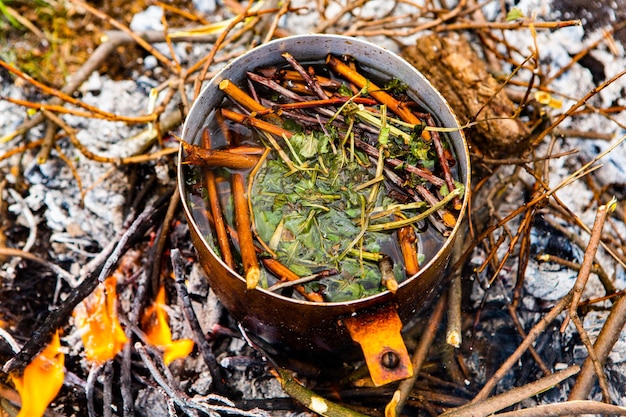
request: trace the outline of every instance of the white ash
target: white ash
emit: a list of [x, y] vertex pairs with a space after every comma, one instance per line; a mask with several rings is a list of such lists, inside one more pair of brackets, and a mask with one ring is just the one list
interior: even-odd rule
[[207, 15], [214, 13], [216, 10], [216, 1], [214, 0], [193, 0], [193, 3], [196, 10], [200, 13]]
[[162, 31], [163, 29], [162, 19], [163, 15], [163, 10], [160, 6], [150, 5], [143, 11], [134, 14], [130, 24], [130, 29], [137, 32], [152, 30]]

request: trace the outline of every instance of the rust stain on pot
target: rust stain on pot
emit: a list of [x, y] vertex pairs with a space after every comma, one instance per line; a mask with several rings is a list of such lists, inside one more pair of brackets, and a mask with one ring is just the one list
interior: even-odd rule
[[407, 378], [413, 375], [411, 360], [401, 335], [402, 323], [398, 315], [396, 307], [391, 304], [371, 312], [354, 316], [343, 320], [343, 324], [347, 327], [353, 340], [360, 344], [373, 382], [377, 387], [388, 383]]

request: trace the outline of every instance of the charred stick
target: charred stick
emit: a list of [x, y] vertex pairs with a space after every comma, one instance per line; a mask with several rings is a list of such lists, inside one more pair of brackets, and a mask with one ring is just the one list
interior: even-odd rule
[[410, 277], [416, 274], [419, 270], [419, 266], [418, 255], [416, 246], [417, 238], [413, 226], [406, 226], [398, 229], [398, 238], [405, 266], [407, 277]]
[[96, 417], [98, 414], [95, 409], [94, 400], [94, 396], [95, 384], [97, 377], [100, 372], [102, 368], [102, 364], [92, 364], [90, 368], [86, 382], [85, 390], [85, 394], [87, 402], [87, 413], [88, 417]]
[[113, 361], [107, 361], [104, 365], [102, 382], [103, 388], [103, 417], [113, 417], [112, 407], [106, 405], [113, 404], [113, 394], [112, 385], [114, 376], [113, 375]]
[[231, 180], [231, 188], [234, 202], [235, 220], [235, 225], [238, 233], [240, 250], [247, 289], [255, 289], [260, 279], [260, 270], [252, 235], [250, 216], [247, 199], [245, 193], [245, 179], [243, 173], [233, 173]]
[[185, 282], [185, 275], [183, 269], [183, 260], [179, 249], [175, 248], [171, 250], [171, 260], [175, 277], [176, 287], [179, 298], [182, 303], [185, 316], [189, 325], [193, 332], [195, 341], [199, 349], [212, 377], [216, 391], [222, 395], [228, 396], [232, 394], [225, 382], [224, 372], [217, 361], [215, 356], [205, 337], [204, 332], [200, 325], [194, 309], [191, 302]]
[[427, 358], [428, 352], [432, 345], [438, 330], [444, 314], [446, 303], [446, 297], [442, 296], [437, 303], [430, 318], [414, 354], [412, 358], [413, 376], [401, 382], [398, 388], [400, 394], [398, 400], [395, 405], [395, 415], [400, 415], [403, 407], [419, 375], [421, 369]]
[[[439, 133], [436, 131], [431, 131], [431, 137], [437, 153], [440, 165], [442, 169], [445, 181], [449, 192], [450, 192], [456, 188], [454, 180], [451, 173], [449, 164], [445, 154]], [[453, 206], [455, 210], [459, 211], [462, 206], [461, 200], [458, 197], [453, 200]], [[433, 117], [429, 114], [426, 121], [429, 126], [434, 127], [435, 125]]]
[[392, 294], [396, 294], [398, 287], [398, 283], [395, 277], [393, 270], [393, 266], [391, 258], [384, 254], [378, 264], [381, 272], [381, 281], [382, 285], [386, 287]]
[[[235, 266], [230, 246], [230, 242], [223, 217], [217, 189], [214, 170], [205, 168], [205, 177], [207, 185], [207, 191], [209, 204], [212, 215], [214, 228], [217, 236], [218, 243], [222, 256], [223, 261], [231, 268]], [[202, 133], [202, 145], [206, 148], [210, 148], [211, 142], [208, 130], [205, 129]]]
[[327, 98], [327, 95], [315, 77], [308, 74], [306, 71], [294, 57], [290, 53], [286, 52], [281, 55], [300, 75], [305, 82], [312, 91], [321, 99]]
[[182, 141], [180, 142], [187, 153], [184, 163], [214, 168], [218, 167], [222, 167], [234, 169], [247, 169], [252, 167], [257, 163], [258, 158], [248, 154], [244, 154], [228, 149], [207, 149]]
[[146, 231], [146, 226], [151, 226], [151, 219], [163, 212], [154, 205], [148, 205], [141, 214], [134, 219], [131, 224], [116, 243], [111, 245], [103, 252], [103, 256], [108, 256], [105, 262], [89, 272], [82, 280], [80, 285], [72, 290], [69, 295], [57, 309], [50, 312], [43, 323], [36, 329], [17, 355], [5, 363], [2, 370], [6, 373], [16, 370], [22, 371], [43, 348], [49, 341], [52, 334], [66, 322], [75, 307], [97, 287], [112, 271], [122, 254], [128, 248], [130, 239]]
[[397, 115], [404, 121], [411, 124], [421, 124], [420, 119], [412, 113], [410, 109], [385, 91], [374, 84], [369, 80], [346, 64], [338, 58], [332, 55], [328, 55], [326, 62], [333, 71], [361, 89], [366, 88], [368, 93], [382, 104], [386, 105], [389, 109]]

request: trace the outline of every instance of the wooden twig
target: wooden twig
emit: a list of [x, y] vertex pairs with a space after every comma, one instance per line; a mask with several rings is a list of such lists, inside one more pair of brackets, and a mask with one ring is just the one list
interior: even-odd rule
[[572, 297], [571, 291], [564, 297], [537, 323], [533, 327], [529, 332], [527, 336], [511, 355], [505, 361], [500, 367], [486, 383], [472, 401], [472, 403], [478, 402], [487, 398], [496, 385], [517, 362], [526, 351], [552, 322], [568, 307]]
[[608, 214], [614, 210], [617, 204], [617, 200], [613, 199], [605, 205], [600, 206], [597, 211], [596, 216], [589, 241], [577, 279], [572, 290], [574, 294], [569, 310], [570, 315], [575, 315], [583, 292], [592, 269], [596, 253], [598, 249], [604, 225]]
[[545, 137], [548, 134], [557, 126], [561, 124], [565, 119], [569, 117], [577, 110], [584, 105], [594, 96], [600, 92], [620, 78], [626, 75], [626, 70], [624, 70], [597, 86], [587, 93], [574, 104], [566, 111], [562, 113], [548, 126], [536, 136], [533, 138], [530, 149], [534, 149]]
[[[235, 264], [230, 246], [230, 242], [227, 231], [219, 198], [214, 170], [206, 168], [204, 169], [207, 188], [207, 196], [212, 216], [214, 230], [215, 230], [222, 259], [229, 267], [234, 268]], [[208, 130], [204, 129], [202, 133], [202, 140], [204, 148], [210, 148], [211, 145]]]
[[319, 396], [302, 385], [295, 379], [291, 372], [277, 367], [274, 373], [281, 384], [282, 388], [291, 398], [318, 414], [328, 417], [369, 417], [366, 415], [339, 405]]
[[305, 82], [312, 91], [317, 95], [319, 99], [326, 99], [328, 96], [319, 83], [316, 78], [311, 76], [307, 72], [297, 60], [290, 54], [290, 53], [286, 52], [281, 55], [300, 75]]
[[[626, 323], [626, 297], [622, 296], [612, 305], [611, 311], [598, 336], [593, 348], [596, 353], [598, 361], [602, 368], [613, 347], [619, 338], [622, 331]], [[584, 363], [581, 372], [578, 377], [568, 396], [568, 401], [586, 399], [590, 393], [594, 385], [596, 373], [592, 359], [589, 356]]]
[[[591, 271], [607, 215], [615, 209], [617, 201], [613, 198], [610, 202], [598, 208], [590, 238], [577, 279], [571, 291], [573, 295], [569, 310], [569, 316], [578, 331], [580, 337], [588, 352], [588, 358], [593, 365], [601, 389], [606, 402], [610, 402], [610, 397], [607, 378], [600, 361], [578, 314], [577, 309]], [[564, 321], [563, 328], [567, 325], [567, 321]]]
[[380, 269], [381, 275], [381, 284], [389, 290], [394, 295], [397, 291], [398, 287], [398, 283], [395, 278], [393, 270], [393, 266], [391, 258], [387, 255], [383, 255], [378, 263]]
[[626, 415], [626, 407], [618, 406], [595, 401], [568, 401], [566, 402], [540, 405], [536, 407], [497, 414], [498, 417], [545, 417], [570, 416], [593, 415]]
[[474, 401], [467, 405], [443, 413], [440, 417], [486, 417], [491, 415], [498, 411], [513, 405], [549, 389], [568, 378], [578, 373], [581, 368], [577, 365], [572, 365], [564, 370], [557, 372], [533, 382], [527, 384], [521, 387], [511, 389], [502, 394], [477, 402]]
[[[304, 81], [301, 75], [297, 71], [293, 70], [281, 69], [274, 67], [269, 67], [265, 68], [261, 68], [257, 69], [257, 72], [267, 78], [284, 81], [290, 81], [299, 82]], [[320, 75], [316, 75], [316, 80], [323, 88], [327, 88], [331, 90], [336, 90], [340, 88], [341, 84], [339, 81], [326, 77]]]
[[235, 169], [249, 169], [256, 165], [258, 161], [258, 157], [248, 154], [241, 153], [228, 149], [208, 149], [182, 141], [180, 142], [187, 154], [182, 164], [187, 164], [200, 165], [209, 168], [217, 168], [221, 167]]
[[77, 106], [87, 110], [109, 120], [116, 121], [123, 121], [131, 123], [146, 123], [155, 121], [158, 115], [154, 114], [142, 116], [131, 117], [113, 114], [102, 110], [94, 106], [89, 105], [59, 90], [50, 87], [38, 81], [0, 59], [0, 66], [6, 70], [23, 79], [30, 84], [44, 92], [58, 98], [63, 101]]
[[238, 240], [247, 290], [256, 288], [260, 278], [260, 270], [252, 235], [250, 216], [245, 189], [245, 178], [242, 173], [236, 172], [231, 175], [231, 190], [234, 202], [235, 219], [235, 223], [238, 234]]
[[132, 37], [135, 42], [151, 54], [173, 73], [176, 73], [176, 68], [172, 63], [172, 61], [161, 53], [148, 42], [119, 21], [109, 16], [105, 13], [80, 0], [70, 0], [75, 4], [88, 11], [99, 18], [108, 22], [109, 24]]
[[277, 92], [278, 93], [289, 99], [297, 102], [300, 101], [308, 101], [308, 99], [304, 97], [297, 94], [291, 90], [282, 86], [273, 80], [251, 72], [247, 73], [248, 78], [257, 83]]
[[[265, 267], [273, 274], [282, 281], [290, 282], [294, 281], [298, 281], [302, 278], [279, 261], [272, 258], [261, 258], [261, 261]], [[294, 288], [297, 291], [309, 301], [318, 302], [324, 302], [323, 298], [320, 293], [312, 292], [307, 292], [305, 288], [301, 285], [295, 285]], [[279, 289], [277, 288], [269, 288], [270, 291]]]
[[201, 327], [195, 312], [191, 303], [185, 282], [186, 276], [184, 273], [184, 263], [179, 249], [173, 248], [170, 256], [175, 278], [177, 292], [182, 304], [185, 317], [194, 335], [194, 339], [210, 372], [215, 389], [219, 394], [227, 396], [232, 395], [232, 390], [226, 385], [224, 373], [205, 337], [205, 332]]
[[[439, 133], [436, 131], [432, 131], [431, 136], [438, 158], [440, 166], [442, 170], [445, 182], [449, 193], [456, 189], [456, 185], [451, 173], [450, 168]], [[453, 200], [453, 208], [458, 211], [462, 208], [462, 201], [458, 197]], [[428, 126], [436, 127], [433, 117], [429, 114], [426, 119]]]
[[397, 230], [398, 239], [403, 257], [407, 277], [411, 277], [419, 271], [418, 250], [416, 245], [417, 243], [417, 238], [413, 226], [406, 226]]
[[[414, 174], [422, 178], [431, 183], [436, 187], [440, 187], [445, 184], [446, 181], [436, 176], [429, 171], [413, 165], [407, 164], [403, 161], [393, 158], [385, 158], [385, 163], [391, 167], [401, 169], [409, 173]], [[361, 140], [355, 140], [355, 146], [374, 158], [378, 160], [379, 154], [379, 150], [375, 147]]]
[[267, 112], [270, 110], [265, 107], [231, 81], [226, 78], [219, 83], [218, 87], [232, 100], [251, 112], [265, 115], [264, 118], [274, 124], [282, 126], [282, 119], [275, 114]]
[[460, 272], [455, 272], [449, 284], [448, 295], [447, 323], [446, 338], [446, 343], [455, 348], [459, 348], [461, 346], [462, 338], [462, 313], [461, 309], [462, 295], [462, 278]]
[[253, 127], [277, 136], [281, 137], [285, 136], [289, 139], [293, 136], [292, 132], [270, 123], [255, 117], [249, 116], [224, 108], [220, 110], [224, 118], [244, 125]]
[[428, 352], [434, 340], [444, 315], [447, 298], [445, 295], [441, 295], [429, 319], [426, 327], [421, 337], [416, 350], [412, 358], [413, 376], [401, 382], [398, 388], [399, 396], [394, 402], [395, 406], [393, 416], [400, 415], [406, 401], [416, 381], [420, 371], [427, 358]]
[[328, 55], [326, 62], [332, 71], [343, 77], [350, 82], [354, 84], [360, 89], [367, 88], [367, 93], [386, 106], [404, 121], [411, 124], [421, 124], [421, 120], [413, 114], [410, 108], [396, 99], [385, 91], [378, 87], [365, 77], [354, 70], [338, 58], [332, 55]]

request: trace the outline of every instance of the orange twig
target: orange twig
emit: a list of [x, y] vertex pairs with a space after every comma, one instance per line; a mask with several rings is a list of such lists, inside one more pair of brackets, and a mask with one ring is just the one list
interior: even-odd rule
[[243, 173], [234, 173], [231, 178], [231, 186], [234, 203], [235, 219], [235, 224], [238, 234], [240, 251], [246, 282], [247, 289], [255, 289], [260, 279], [260, 270], [252, 235], [251, 227], [250, 214], [248, 208], [248, 204], [245, 193], [245, 179]]
[[333, 71], [355, 85], [360, 89], [367, 88], [368, 94], [386, 106], [403, 120], [408, 123], [415, 124], [420, 124], [421, 122], [418, 117], [414, 115], [408, 107], [374, 84], [365, 77], [355, 71], [337, 57], [328, 54], [327, 63], [331, 69]]
[[[261, 261], [268, 270], [282, 281], [294, 281], [300, 279], [300, 277], [279, 261], [273, 258], [262, 258]], [[293, 288], [297, 291], [309, 301], [318, 302], [324, 302], [323, 297], [319, 293], [313, 292], [307, 292], [303, 285], [298, 285]]]
[[[107, 119], [117, 121], [122, 121], [134, 123], [142, 123], [153, 122], [157, 119], [157, 114], [135, 117], [130, 117], [113, 114], [102, 110], [96, 107], [87, 104], [75, 98], [56, 89], [50, 87], [38, 81], [0, 59], [0, 66], [18, 77], [23, 79], [30, 84], [46, 93], [54, 96], [64, 101], [83, 108]], [[34, 107], [44, 111], [44, 106]], [[18, 103], [25, 106], [28, 102]]]
[[227, 96], [251, 112], [264, 112], [267, 116], [266, 118], [274, 124], [282, 126], [282, 119], [275, 114], [266, 111], [270, 109], [268, 109], [258, 102], [235, 84], [228, 79], [224, 79], [219, 84], [219, 89], [223, 91]]
[[251, 116], [247, 116], [243, 114], [239, 113], [233, 111], [228, 109], [222, 108], [220, 113], [227, 119], [245, 125], [249, 126], [254, 127], [267, 132], [281, 137], [286, 136], [289, 140], [293, 135], [293, 133], [287, 130], [280, 127]]
[[414, 230], [412, 226], [406, 226], [398, 229], [398, 239], [403, 257], [407, 276], [410, 277], [416, 274], [419, 270], [419, 265], [416, 247], [416, 243], [417, 239]]
[[248, 169], [253, 167], [257, 163], [258, 158], [254, 156], [231, 151], [232, 150], [211, 149], [207, 149], [181, 141], [182, 146], [188, 154], [184, 162], [185, 164], [202, 165], [208, 167], [223, 167], [235, 169]]
[[[234, 268], [234, 261], [230, 247], [230, 243], [227, 232], [219, 200], [214, 171], [211, 169], [205, 168], [205, 174], [207, 185], [207, 190], [209, 205], [211, 210], [213, 221], [213, 225], [215, 230], [223, 261], [230, 267]], [[211, 148], [211, 139], [207, 130], [205, 129], [202, 133], [202, 144], [204, 148]]]

